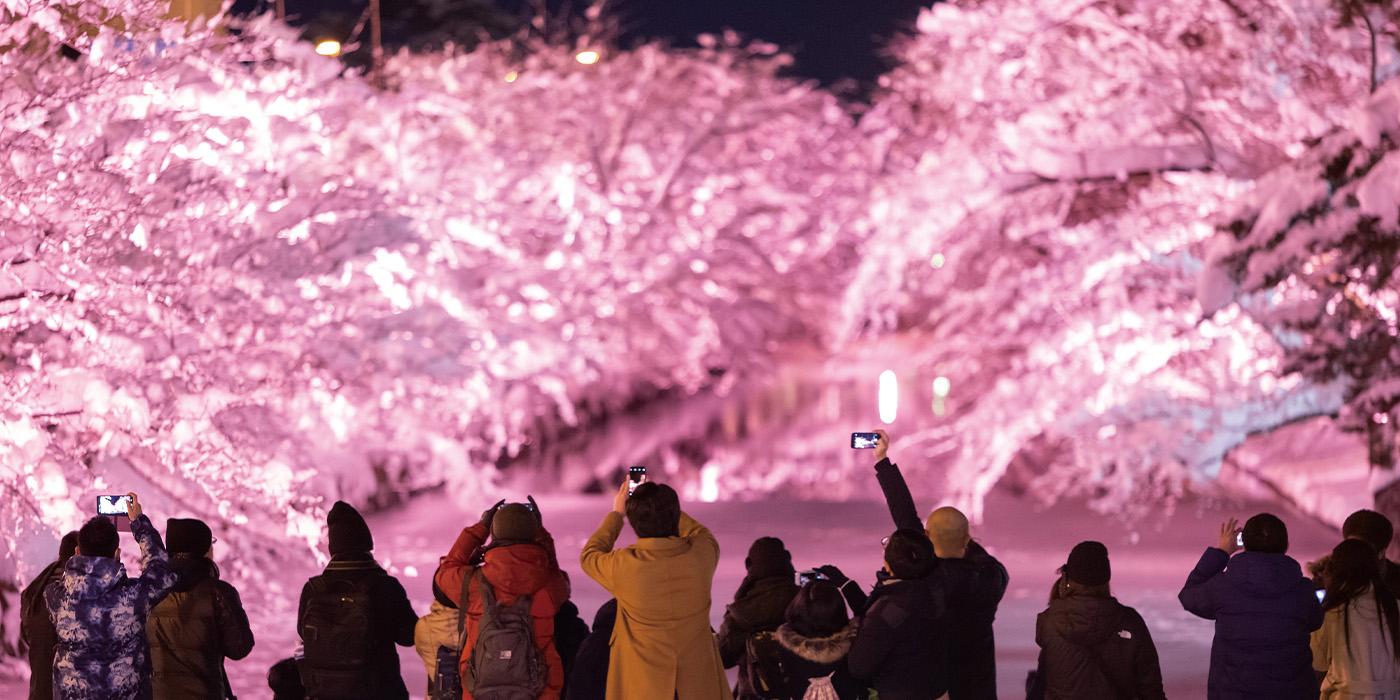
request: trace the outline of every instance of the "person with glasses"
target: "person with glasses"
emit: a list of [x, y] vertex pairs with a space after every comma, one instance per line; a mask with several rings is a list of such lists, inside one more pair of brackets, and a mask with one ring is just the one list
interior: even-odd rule
[[208, 525], [199, 519], [172, 519], [167, 520], [166, 538], [171, 569], [179, 576], [169, 595], [149, 613], [147, 624], [153, 667], [153, 696], [155, 700], [219, 700], [233, 696], [224, 667], [224, 658], [236, 660], [245, 658], [254, 647], [254, 637], [238, 591], [230, 584], [220, 579], [219, 569], [213, 558], [213, 546], [217, 541]]
[[939, 584], [948, 604], [948, 633], [954, 641], [949, 650], [949, 700], [996, 700], [996, 668], [993, 624], [999, 604], [1008, 586], [1009, 578], [1006, 568], [971, 536], [968, 518], [955, 507], [941, 507], [931, 512], [926, 523], [921, 522], [909, 488], [899, 468], [888, 456], [890, 438], [884, 430], [876, 430], [879, 437], [874, 453], [876, 478], [885, 496], [895, 527], [923, 530], [934, 547]]

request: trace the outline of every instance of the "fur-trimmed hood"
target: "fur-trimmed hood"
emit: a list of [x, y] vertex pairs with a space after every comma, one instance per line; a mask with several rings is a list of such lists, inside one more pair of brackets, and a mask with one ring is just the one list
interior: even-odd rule
[[814, 638], [802, 636], [785, 623], [777, 629], [777, 639], [782, 646], [803, 659], [819, 664], [831, 664], [839, 661], [846, 656], [851, 647], [857, 631], [857, 620], [852, 620], [842, 630], [831, 636]]

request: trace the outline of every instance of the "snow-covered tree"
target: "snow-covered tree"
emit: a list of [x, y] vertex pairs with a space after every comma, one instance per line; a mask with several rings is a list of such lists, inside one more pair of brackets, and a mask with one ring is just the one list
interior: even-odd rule
[[[1363, 33], [1339, 27], [1325, 0], [1231, 3], [1100, 1], [1053, 3], [1014, 1], [939, 3], [921, 17], [918, 33], [899, 49], [900, 66], [883, 80], [888, 91], [862, 123], [883, 150], [886, 173], [873, 202], [875, 234], [846, 302], [847, 338], [918, 331], [925, 342], [904, 364], [920, 384], [942, 375], [952, 380], [945, 418], [930, 413], [897, 427], [926, 458], [910, 462], [920, 476], [947, 475], [945, 495], [979, 513], [981, 499], [1013, 463], [1033, 465], [1034, 490], [1044, 498], [1087, 493], [1099, 506], [1134, 513], [1133, 505], [1166, 502], [1187, 483], [1213, 475], [1226, 451], [1256, 430], [1335, 408], [1338, 388], [1283, 378], [1271, 334], [1243, 315], [1202, 320], [1193, 289], [1213, 217], [1255, 177], [1303, 152], [1306, 142], [1342, 120], [1367, 91], [1367, 43]], [[1394, 72], [1394, 53], [1386, 53], [1381, 66]]]
[[[163, 23], [161, 6], [113, 0], [101, 15], [80, 24], [54, 3], [5, 0], [0, 53], [0, 391], [0, 515], [16, 525], [4, 540], [0, 579], [25, 579], [51, 555], [57, 534], [82, 522], [94, 493], [136, 489], [155, 513], [204, 517], [237, 554], [226, 572], [257, 579], [290, 540], [317, 546], [327, 498], [386, 504], [409, 491], [445, 483], [466, 494], [495, 488], [497, 458], [656, 395], [731, 383], [784, 341], [821, 336], [827, 308], [843, 289], [843, 262], [860, 235], [868, 168], [851, 118], [831, 96], [777, 76], [786, 59], [768, 47], [718, 38], [703, 50], [680, 52], [646, 46], [580, 66], [571, 47], [536, 46], [521, 60], [510, 46], [486, 45], [469, 54], [402, 55], [386, 68], [391, 91], [377, 92], [266, 18], [227, 34]], [[82, 52], [75, 61], [57, 54], [60, 41]]]
[[1396, 145], [1400, 140], [1400, 84], [1393, 80], [1382, 85], [1348, 125], [1326, 135], [1302, 157], [1267, 174], [1249, 197], [1240, 202], [1213, 242], [1210, 264], [1201, 277], [1207, 311], [1243, 309], [1276, 337], [1285, 361], [1282, 370], [1315, 383], [1335, 383], [1342, 387], [1344, 403], [1336, 412], [1344, 429], [1366, 433], [1371, 465], [1380, 470], [1374, 478], [1378, 504], [1400, 516], [1400, 492], [1395, 483], [1395, 421], [1400, 415], [1400, 345], [1397, 341], [1400, 286], [1394, 276], [1400, 257], [1400, 157]]

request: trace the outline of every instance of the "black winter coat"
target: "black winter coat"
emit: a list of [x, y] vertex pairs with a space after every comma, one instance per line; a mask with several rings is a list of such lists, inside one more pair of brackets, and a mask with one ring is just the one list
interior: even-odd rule
[[247, 657], [254, 645], [253, 634], [238, 593], [232, 585], [218, 579], [217, 568], [212, 561], [201, 557], [172, 555], [170, 565], [180, 578], [167, 597], [148, 613], [147, 631], [150, 642], [155, 700], [223, 700], [226, 696], [225, 658], [237, 660]]
[[[328, 579], [355, 581], [370, 580], [370, 598], [374, 607], [374, 627], [377, 637], [371, 650], [371, 666], [369, 670], [373, 697], [377, 700], [407, 700], [408, 692], [402, 678], [398, 653], [394, 645], [410, 647], [414, 644], [414, 632], [418, 617], [414, 611], [401, 584], [380, 567], [369, 553], [334, 556], [321, 575]], [[311, 591], [309, 582], [304, 588], [299, 602], [297, 629], [301, 629], [307, 610], [308, 597]], [[314, 698], [311, 700], [338, 700], [334, 698]]]
[[[937, 559], [949, 613], [946, 623], [950, 638], [958, 640], [949, 647], [949, 700], [997, 700], [994, 625], [998, 606], [1008, 586], [1009, 578], [1006, 568], [976, 542], [971, 542], [962, 559]], [[876, 464], [876, 474], [896, 528], [925, 529], [907, 485], [897, 465], [886, 459]]]
[[1320, 686], [1312, 670], [1310, 633], [1322, 626], [1323, 612], [1312, 587], [1296, 561], [1286, 555], [1244, 551], [1231, 558], [1223, 549], [1208, 547], [1178, 596], [1185, 609], [1198, 616], [1216, 621], [1207, 690], [1209, 700], [1317, 700]]
[[50, 700], [54, 699], [52, 671], [57, 641], [54, 625], [48, 614], [44, 596], [44, 588], [63, 577], [64, 561], [55, 561], [46, 567], [32, 583], [21, 592], [21, 621], [20, 632], [21, 640], [27, 644], [31, 675], [29, 700]]
[[853, 620], [846, 628], [832, 636], [814, 638], [801, 635], [785, 624], [778, 628], [776, 637], [779, 645], [779, 662], [783, 672], [785, 698], [792, 700], [801, 700], [808, 687], [810, 680], [831, 675], [833, 686], [841, 700], [865, 700], [868, 688], [864, 683], [854, 678], [850, 673], [846, 657], [854, 641], [858, 624]]
[[610, 658], [610, 642], [617, 616], [617, 602], [615, 598], [604, 603], [596, 613], [591, 632], [584, 638], [578, 649], [568, 682], [566, 700], [605, 700]]
[[749, 685], [747, 669], [752, 662], [747, 653], [747, 640], [753, 632], [776, 630], [784, 621], [787, 608], [799, 590], [792, 576], [768, 576], [755, 579], [745, 578], [738, 589], [734, 602], [727, 607], [717, 638], [721, 659], [726, 669], [739, 665], [738, 683], [735, 692], [735, 700], [750, 700], [759, 697]]
[[877, 692], [880, 700], [925, 700], [937, 698], [948, 690], [948, 640], [946, 626], [946, 608], [937, 574], [915, 580], [888, 579], [878, 584], [869, 598], [847, 661], [851, 675], [869, 683]]
[[564, 681], [561, 691], [561, 700], [568, 697], [569, 682], [579, 648], [590, 632], [589, 626], [580, 616], [578, 607], [571, 601], [565, 601], [555, 615], [554, 630], [554, 643], [561, 660], [564, 672]]
[[1046, 686], [1045, 700], [1165, 700], [1158, 656], [1149, 632], [1142, 618], [1133, 608], [1121, 605], [1115, 598], [1080, 595], [1051, 601], [1048, 608], [1037, 617], [1036, 642], [1041, 648], [1042, 672]]

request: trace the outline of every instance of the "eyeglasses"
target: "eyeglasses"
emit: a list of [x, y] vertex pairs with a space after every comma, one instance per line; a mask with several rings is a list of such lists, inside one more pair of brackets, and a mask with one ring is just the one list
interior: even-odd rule
[[881, 546], [883, 547], [888, 546], [890, 540], [890, 536], [886, 536], [881, 539]]
[[211, 546], [219, 541], [217, 537], [211, 535]]

